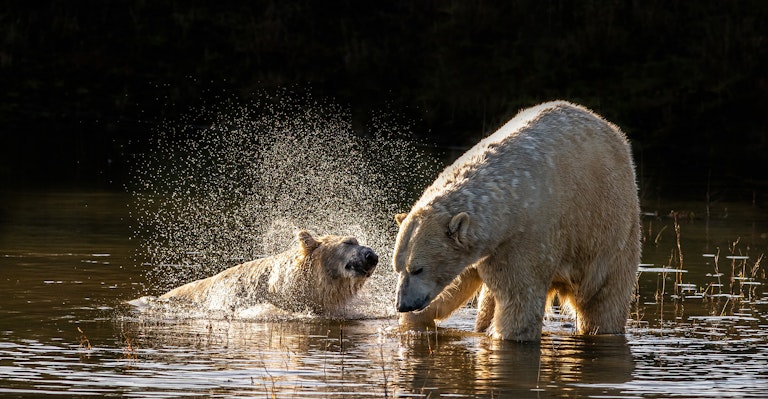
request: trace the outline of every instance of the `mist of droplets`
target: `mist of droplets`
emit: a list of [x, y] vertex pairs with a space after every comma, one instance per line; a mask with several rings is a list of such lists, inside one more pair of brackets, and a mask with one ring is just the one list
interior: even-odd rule
[[[372, 247], [380, 257], [379, 265], [356, 302], [356, 311], [373, 317], [393, 314], [396, 278], [391, 267], [391, 255], [397, 230], [393, 214], [407, 211], [439, 171], [439, 163], [426, 147], [415, 144], [407, 127], [382, 113], [372, 117], [364, 135], [353, 132], [350, 113], [338, 105], [284, 94], [278, 97], [265, 95], [246, 104], [225, 101], [197, 110], [179, 121], [166, 122], [158, 128], [152, 151], [145, 155], [133, 174], [134, 211], [138, 221], [137, 236], [142, 237], [144, 256], [148, 259], [147, 292], [158, 294], [188, 281], [207, 277], [241, 262], [282, 252], [294, 244], [296, 231], [303, 228], [315, 234], [354, 235], [362, 244]], [[199, 120], [209, 121], [200, 126]]]

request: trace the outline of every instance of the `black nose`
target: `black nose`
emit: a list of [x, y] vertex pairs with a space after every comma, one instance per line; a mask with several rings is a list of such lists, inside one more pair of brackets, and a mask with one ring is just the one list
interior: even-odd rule
[[415, 310], [419, 310], [416, 307], [412, 306], [407, 306], [399, 304], [397, 304], [397, 311], [402, 313], [406, 312], [410, 312]]
[[375, 266], [378, 262], [378, 257], [376, 253], [375, 253], [371, 250], [367, 251], [364, 256], [365, 263], [369, 266]]

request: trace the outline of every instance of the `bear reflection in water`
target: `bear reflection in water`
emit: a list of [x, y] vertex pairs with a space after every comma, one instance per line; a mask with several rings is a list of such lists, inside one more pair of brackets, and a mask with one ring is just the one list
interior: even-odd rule
[[437, 338], [434, 333], [403, 334], [400, 373], [398, 378], [407, 391], [414, 391], [431, 396], [472, 392], [474, 396], [501, 397], [550, 397], [554, 391], [559, 395], [572, 396], [594, 392], [586, 384], [600, 384], [604, 387], [597, 393], [618, 395], [621, 391], [620, 384], [630, 381], [635, 370], [635, 362], [626, 339], [623, 335], [574, 335], [544, 334], [540, 342], [526, 343], [489, 339], [469, 339], [466, 333], [443, 328]]

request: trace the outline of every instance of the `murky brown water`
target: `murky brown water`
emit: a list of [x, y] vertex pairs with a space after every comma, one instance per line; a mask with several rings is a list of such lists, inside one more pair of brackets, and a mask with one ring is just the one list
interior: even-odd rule
[[[471, 332], [474, 310], [465, 308], [431, 334], [400, 333], [393, 318], [340, 321], [306, 318], [288, 321], [180, 319], [140, 315], [121, 303], [151, 291], [154, 283], [143, 279], [147, 268], [135, 254], [141, 243], [133, 240], [128, 195], [96, 192], [58, 192], [50, 193], [4, 193], [0, 198], [0, 379], [0, 397], [77, 396], [176, 397], [433, 397], [585, 397], [616, 398], [639, 397], [765, 397], [768, 393], [768, 299], [763, 254], [768, 254], [768, 212], [749, 203], [715, 204], [707, 221], [704, 203], [655, 202], [643, 209], [665, 215], [672, 209], [688, 211], [679, 224], [683, 262], [681, 267], [673, 218], [645, 216], [646, 237], [638, 300], [626, 336], [573, 336], [561, 320], [549, 320], [541, 344], [502, 343]], [[391, 273], [390, 265], [383, 265], [375, 273]]]

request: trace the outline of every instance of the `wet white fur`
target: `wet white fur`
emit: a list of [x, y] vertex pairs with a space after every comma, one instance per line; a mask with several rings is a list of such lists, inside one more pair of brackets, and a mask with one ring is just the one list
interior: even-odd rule
[[235, 310], [268, 303], [286, 310], [302, 312], [309, 311], [319, 314], [335, 313], [345, 306], [358, 292], [367, 278], [345, 269], [345, 265], [364, 247], [359, 245], [354, 237], [324, 236], [315, 239], [304, 230], [298, 233], [299, 245], [283, 253], [233, 266], [212, 277], [191, 282], [176, 288], [160, 296], [161, 300], [179, 301], [196, 305], [208, 310]]
[[[519, 340], [539, 340], [546, 301], [557, 292], [561, 300], [571, 304], [578, 314], [579, 330], [584, 333], [618, 333], [624, 330], [635, 282], [635, 275], [640, 256], [639, 204], [630, 147], [623, 133], [615, 126], [585, 108], [557, 100], [524, 110], [493, 134], [480, 142], [444, 170], [401, 221], [393, 258], [395, 271], [401, 274], [398, 289], [399, 302], [417, 304], [424, 296], [433, 301], [421, 312], [405, 314], [402, 322], [418, 324], [444, 318], [468, 300], [482, 287], [476, 329], [491, 331], [496, 338]], [[452, 218], [461, 213], [469, 215], [463, 231], [455, 234], [448, 229]]]

